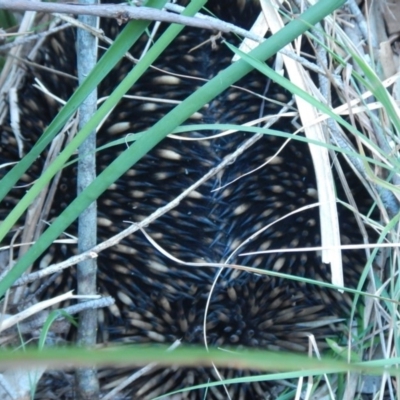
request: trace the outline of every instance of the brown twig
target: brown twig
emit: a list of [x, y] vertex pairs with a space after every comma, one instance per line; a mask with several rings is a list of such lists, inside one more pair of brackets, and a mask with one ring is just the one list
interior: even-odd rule
[[264, 39], [228, 23], [209, 17], [202, 16], [198, 14], [194, 17], [187, 17], [171, 12], [145, 7], [138, 7], [121, 4], [84, 5], [59, 3], [54, 3], [32, 2], [28, 0], [0, 0], [0, 9], [6, 9], [12, 11], [32, 11], [48, 13], [64, 13], [78, 15], [88, 15], [116, 19], [120, 24], [128, 22], [130, 20], [152, 20], [180, 24], [193, 27], [219, 31], [224, 33], [233, 32], [257, 41], [261, 41]]
[[0, 46], [0, 52], [5, 52], [16, 46], [23, 45], [28, 42], [38, 40], [58, 32], [72, 26], [68, 23], [65, 24], [61, 25], [49, 29], [44, 32], [39, 33], [26, 36], [26, 33], [21, 34], [19, 35], [24, 35], [24, 37], [5, 44]]

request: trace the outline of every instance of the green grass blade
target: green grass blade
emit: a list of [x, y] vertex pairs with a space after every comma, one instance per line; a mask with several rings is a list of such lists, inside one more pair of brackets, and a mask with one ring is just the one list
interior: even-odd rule
[[377, 75], [363, 59], [354, 51], [353, 51], [349, 45], [349, 51], [352, 57], [357, 63], [365, 75], [365, 79], [363, 78], [354, 70], [352, 72], [356, 80], [361, 82], [375, 97], [385, 110], [387, 113], [391, 122], [395, 128], [398, 136], [400, 136], [400, 117], [397, 112], [393, 105], [392, 101], [388, 92], [384, 85], [382, 84], [381, 80]]
[[[333, 151], [351, 156], [356, 156], [365, 162], [388, 169], [387, 164], [368, 156], [357, 153], [353, 151], [340, 148], [338, 146], [328, 143], [324, 143], [298, 135], [272, 129], [252, 126], [247, 126], [231, 124], [202, 124], [200, 125], [183, 125], [176, 128], [169, 133], [174, 134], [178, 134], [196, 131], [210, 131], [214, 132], [219, 131], [236, 130], [241, 132], [258, 133], [294, 140], [305, 143], [324, 147]], [[97, 152], [103, 151], [109, 148], [120, 145], [125, 146], [138, 140], [141, 136], [146, 134], [146, 132], [140, 132], [131, 135], [125, 138], [114, 140], [96, 149]], [[77, 162], [77, 158], [67, 163], [67, 166]]]
[[77, 323], [75, 319], [69, 314], [64, 310], [54, 310], [52, 311], [51, 311], [44, 324], [41, 330], [38, 344], [38, 348], [39, 350], [43, 350], [45, 348], [46, 340], [50, 332], [51, 327], [52, 325], [58, 318], [63, 317], [73, 325], [77, 328]]
[[[218, 366], [231, 368], [235, 366], [240, 369], [250, 369], [264, 371], [290, 371], [298, 376], [350, 371], [360, 372], [370, 375], [379, 375], [384, 372], [391, 375], [397, 374], [396, 364], [400, 362], [400, 358], [384, 359], [355, 363], [348, 363], [325, 355], [321, 360], [303, 355], [284, 352], [278, 353], [256, 349], [225, 351], [218, 349], [210, 349], [206, 351], [203, 347], [195, 346], [180, 346], [172, 352], [168, 351], [167, 346], [131, 346], [126, 345], [102, 350], [91, 350], [75, 347], [50, 348], [43, 351], [29, 347], [23, 352], [17, 352], [13, 350], [1, 350], [0, 355], [0, 367], [9, 368], [21, 365], [36, 367], [42, 365], [57, 366], [63, 368], [69, 368], [72, 364], [76, 366], [89, 365], [96, 362], [99, 366], [122, 365], [145, 365], [152, 362], [157, 362], [161, 365], [185, 365], [189, 366], [210, 365], [212, 361]], [[234, 378], [235, 382], [247, 378]], [[210, 386], [222, 384], [219, 382], [214, 382]], [[259, 379], [269, 379], [268, 375]]]

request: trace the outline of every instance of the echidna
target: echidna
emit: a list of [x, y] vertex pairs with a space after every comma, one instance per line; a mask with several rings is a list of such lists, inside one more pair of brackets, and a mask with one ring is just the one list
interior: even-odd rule
[[[307, 145], [297, 142], [288, 144], [271, 163], [260, 169], [256, 169], [281, 147], [283, 139], [269, 136], [260, 140], [216, 178], [207, 182], [172, 211], [149, 226], [146, 231], [172, 255], [186, 262], [223, 263], [242, 242], [255, 232], [293, 211], [316, 202], [314, 172]], [[99, 256], [99, 292], [117, 298], [116, 306], [102, 313], [99, 339], [103, 341], [142, 343], [172, 343], [178, 340], [192, 344], [204, 344], [203, 322], [207, 298], [216, 273], [215, 269], [180, 266], [156, 251], [142, 234], [136, 234]], [[347, 308], [348, 298], [335, 292], [265, 276], [225, 273], [219, 279], [211, 296], [206, 325], [206, 341], [211, 346], [245, 346], [265, 349], [306, 351], [309, 333], [313, 333], [322, 347], [323, 339], [340, 330], [337, 320]], [[240, 145], [249, 135], [241, 132], [226, 137], [199, 141], [165, 140], [104, 194], [98, 201], [99, 221], [99, 240], [109, 237], [125, 226], [125, 221], [139, 221], [174, 198]], [[223, 43], [200, 45], [210, 37], [210, 31], [186, 28], [155, 64], [130, 92], [136, 96], [182, 100], [202, 83], [192, 78], [210, 79], [230, 63], [232, 55]], [[241, 252], [275, 248], [283, 252], [265, 256], [233, 257], [230, 261], [258, 268], [274, 270], [329, 282], [329, 271], [316, 253], [284, 253], [284, 248], [315, 246], [320, 244], [318, 211], [314, 207], [274, 224], [244, 246]], [[276, 111], [276, 106], [264, 100], [265, 96], [285, 99], [286, 93], [277, 93], [277, 89], [260, 74], [252, 73], [209, 104], [190, 122], [219, 123], [243, 123]], [[142, 132], [174, 106], [149, 100], [124, 99], [107, 121], [98, 136], [100, 145], [131, 132]], [[154, 368], [128, 387], [126, 395], [146, 399], [176, 389], [220, 379], [213, 369]], [[56, 113], [55, 102], [26, 84], [19, 95], [24, 137], [32, 144]], [[210, 0], [207, 8], [222, 19], [248, 29], [259, 12], [258, 2], [251, 0]], [[75, 56], [70, 45], [72, 34], [69, 30], [49, 40], [38, 63], [74, 75]], [[207, 398], [226, 398], [226, 389], [233, 399], [266, 398], [270, 384], [260, 382], [208, 389]], [[65, 170], [52, 212], [56, 216], [69, 201], [68, 195], [76, 186], [74, 171], [70, 168]], [[34, 71], [49, 90], [64, 98], [70, 95], [73, 85], [63, 78]], [[350, 251], [344, 259], [347, 284], [354, 285], [363, 264], [362, 254]], [[18, 157], [10, 127], [3, 127], [1, 162], [15, 161]], [[107, 95], [130, 67], [129, 61], [123, 61], [102, 86], [102, 95]], [[350, 216], [342, 221], [342, 236], [359, 243], [360, 238]], [[98, 169], [103, 169], [120, 150], [112, 148], [98, 154]], [[74, 278], [70, 270], [58, 280], [58, 290], [71, 285]], [[221, 377], [227, 378], [249, 374], [232, 370], [221, 370]], [[194, 391], [181, 398], [200, 399], [206, 395], [203, 391]], [[19, 194], [17, 190], [5, 205], [6, 210], [17, 201]], [[190, 134], [192, 138], [204, 138], [211, 134], [201, 131]], [[290, 131], [289, 121], [280, 121], [278, 129]], [[53, 247], [53, 261], [60, 257], [60, 249]], [[32, 179], [41, 171], [35, 167], [29, 172]], [[235, 35], [225, 35], [225, 39], [237, 44]], [[112, 386], [108, 373], [103, 387]], [[310, 322], [317, 320], [321, 322], [312, 329]], [[139, 46], [131, 51], [140, 55]]]

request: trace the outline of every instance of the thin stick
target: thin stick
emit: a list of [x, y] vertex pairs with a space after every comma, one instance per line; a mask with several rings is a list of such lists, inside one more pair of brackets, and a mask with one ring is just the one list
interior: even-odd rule
[[[79, 148], [78, 173], [77, 191], [78, 195], [90, 185], [96, 178], [96, 132], [94, 129]], [[80, 84], [84, 81], [96, 64], [97, 58], [98, 39], [85, 29], [78, 29], [77, 43], [78, 77]], [[97, 241], [97, 205], [94, 201], [80, 215], [78, 221], [78, 249], [79, 253], [85, 252], [95, 246]], [[100, 387], [97, 375], [97, 369], [95, 365], [76, 369], [76, 388], [79, 399], [95, 400], [99, 398]], [[97, 329], [97, 309], [87, 309], [80, 312], [77, 340], [78, 345], [84, 347], [94, 347], [96, 343]], [[96, 295], [97, 258], [90, 258], [79, 263], [77, 271], [78, 295]], [[79, 109], [79, 129], [83, 128], [97, 110], [97, 88], [84, 100]], [[98, 18], [94, 16], [80, 15], [79, 21], [95, 28], [98, 24]], [[86, 5], [95, 4], [98, 0], [80, 0], [81, 7]]]

